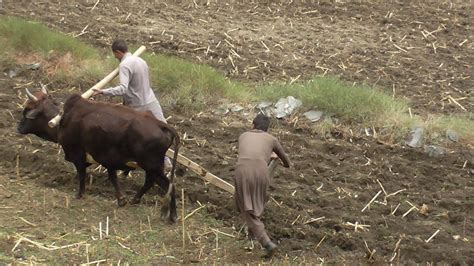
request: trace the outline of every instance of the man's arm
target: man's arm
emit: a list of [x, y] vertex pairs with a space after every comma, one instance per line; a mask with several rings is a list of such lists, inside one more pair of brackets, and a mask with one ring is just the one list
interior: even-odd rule
[[273, 150], [281, 160], [283, 164], [283, 166], [287, 168], [290, 167], [290, 162], [289, 158], [285, 152], [284, 152], [283, 148], [277, 139], [275, 137], [274, 141], [274, 145]]
[[108, 96], [119, 96], [123, 95], [127, 92], [131, 76], [131, 72], [129, 68], [125, 66], [121, 65], [119, 67], [119, 75], [120, 83], [118, 86], [101, 90], [101, 94]]

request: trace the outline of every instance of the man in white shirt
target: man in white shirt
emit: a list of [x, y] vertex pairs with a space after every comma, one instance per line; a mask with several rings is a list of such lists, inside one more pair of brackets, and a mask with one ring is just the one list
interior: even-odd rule
[[[164, 117], [162, 109], [151, 87], [149, 76], [148, 65], [142, 58], [132, 55], [129, 51], [126, 43], [123, 39], [118, 39], [113, 42], [111, 47], [114, 55], [120, 62], [119, 67], [119, 77], [120, 83], [118, 86], [99, 90], [95, 89], [93, 96], [102, 94], [108, 96], [123, 96], [123, 104], [139, 111], [150, 111], [159, 120], [165, 123], [167, 122]], [[165, 157], [165, 168], [169, 169], [171, 163], [168, 157]]]

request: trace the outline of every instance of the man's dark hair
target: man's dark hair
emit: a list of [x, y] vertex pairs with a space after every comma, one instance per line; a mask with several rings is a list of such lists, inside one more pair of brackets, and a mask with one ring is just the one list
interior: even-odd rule
[[260, 113], [255, 117], [253, 121], [253, 125], [255, 129], [261, 130], [266, 132], [268, 129], [270, 122], [270, 117]]
[[111, 49], [112, 47], [112, 51], [119, 51], [124, 53], [128, 52], [128, 48], [126, 43], [125, 40], [121, 39], [116, 39], [112, 44]]

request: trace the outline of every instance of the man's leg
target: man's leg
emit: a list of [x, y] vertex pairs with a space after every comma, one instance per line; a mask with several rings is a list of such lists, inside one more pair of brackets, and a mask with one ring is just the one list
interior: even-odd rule
[[[164, 116], [160, 103], [157, 101], [150, 103], [147, 107], [149, 111], [151, 111], [154, 116], [159, 120], [165, 123], [167, 123], [167, 122]], [[170, 172], [172, 168], [172, 164], [170, 158], [166, 156], [165, 155], [164, 165], [165, 173], [166, 173]]]
[[264, 225], [259, 218], [247, 211], [244, 211], [240, 213], [243, 220], [244, 220], [247, 226], [249, 231], [249, 235], [259, 241], [264, 247], [268, 246], [271, 242], [271, 241], [266, 232], [265, 229]]
[[241, 216], [247, 225], [249, 230], [249, 235], [250, 233], [252, 237], [256, 238], [265, 249], [267, 254], [265, 255], [270, 258], [275, 253], [277, 249], [277, 245], [272, 242], [268, 236], [263, 223], [260, 219], [251, 213], [247, 211], [241, 212]]

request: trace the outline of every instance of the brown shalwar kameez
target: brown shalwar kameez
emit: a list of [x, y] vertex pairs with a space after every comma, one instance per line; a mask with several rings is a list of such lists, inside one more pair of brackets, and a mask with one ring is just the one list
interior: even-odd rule
[[263, 213], [266, 200], [266, 192], [269, 185], [269, 178], [268, 165], [272, 152], [275, 152], [282, 160], [284, 164], [289, 165], [289, 160], [282, 147], [276, 138], [266, 132], [255, 129], [244, 133], [239, 137], [238, 160], [234, 178], [235, 184], [235, 196], [236, 204], [242, 218], [248, 226], [250, 235], [256, 239], [264, 246], [270, 242], [270, 240], [264, 228], [264, 224], [260, 221], [260, 217]]

